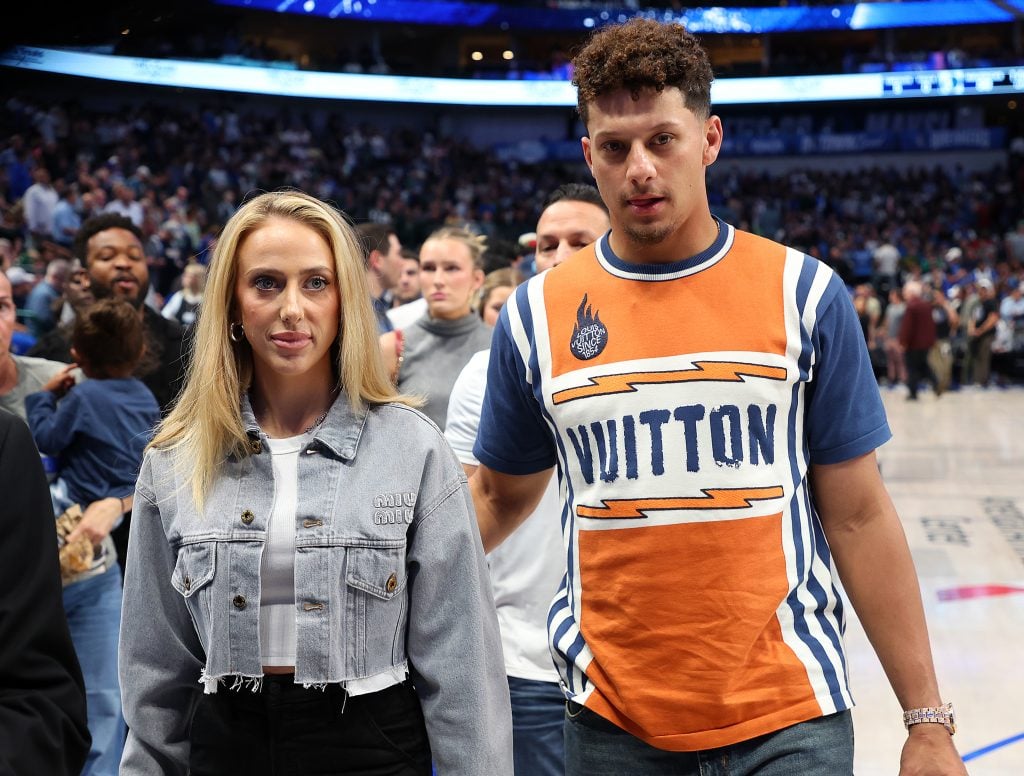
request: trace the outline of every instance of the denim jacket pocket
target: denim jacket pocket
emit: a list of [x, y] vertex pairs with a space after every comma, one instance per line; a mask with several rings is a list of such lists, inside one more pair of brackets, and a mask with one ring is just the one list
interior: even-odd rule
[[406, 549], [404, 545], [394, 547], [348, 547], [346, 582], [349, 588], [352, 614], [351, 632], [355, 635], [356, 670], [360, 676], [370, 676], [404, 664], [406, 660], [404, 635], [406, 629], [407, 607], [407, 589]]
[[197, 633], [205, 649], [211, 624], [210, 584], [214, 577], [216, 566], [216, 541], [210, 541], [184, 545], [179, 548], [171, 583], [174, 589], [183, 596]]

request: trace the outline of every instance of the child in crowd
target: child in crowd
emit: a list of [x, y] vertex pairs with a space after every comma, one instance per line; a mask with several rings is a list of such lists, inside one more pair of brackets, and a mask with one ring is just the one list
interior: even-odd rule
[[[144, 351], [144, 336], [139, 313], [123, 299], [104, 299], [80, 313], [73, 327], [71, 352], [75, 362], [53, 376], [40, 392], [28, 395], [25, 401], [30, 428], [41, 452], [59, 458], [59, 477], [52, 487], [56, 513], [77, 505], [85, 514], [65, 539], [70, 546], [85, 538], [96, 548], [90, 564], [79, 574], [65, 575], [64, 606], [85, 680], [89, 727], [93, 744], [82, 776], [116, 775], [126, 732], [121, 710], [117, 670], [117, 652], [122, 586], [116, 551], [109, 532], [117, 525], [104, 517], [110, 510], [90, 510], [89, 505], [110, 498], [119, 499], [123, 515], [132, 496], [145, 447], [160, 417], [157, 401], [145, 384], [131, 376]], [[71, 373], [77, 364], [88, 379], [75, 386]]]

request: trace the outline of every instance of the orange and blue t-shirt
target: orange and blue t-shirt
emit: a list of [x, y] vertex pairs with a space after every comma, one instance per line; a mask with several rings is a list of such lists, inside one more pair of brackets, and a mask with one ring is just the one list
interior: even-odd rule
[[808, 465], [836, 463], [869, 453], [891, 435], [856, 315], [844, 284], [828, 266], [802, 253], [721, 223], [716, 242], [697, 256], [666, 265], [637, 265], [615, 257], [607, 237], [516, 289], [494, 332], [487, 389], [475, 452], [481, 463], [506, 474], [528, 474], [558, 464], [567, 573], [549, 613], [549, 640], [566, 695], [656, 747], [687, 752], [729, 745], [852, 706], [842, 640], [845, 623], [834, 567], [808, 482]]

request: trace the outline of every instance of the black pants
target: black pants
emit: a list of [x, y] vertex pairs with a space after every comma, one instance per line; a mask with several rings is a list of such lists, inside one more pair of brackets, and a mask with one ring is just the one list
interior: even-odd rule
[[927, 360], [929, 350], [907, 350], [905, 354], [905, 360], [907, 371], [907, 383], [911, 397], [916, 397], [920, 380], [927, 380], [933, 387], [936, 393], [940, 392], [939, 383]]
[[120, 525], [111, 531], [111, 536], [118, 554], [118, 563], [123, 581], [126, 566], [131, 513], [129, 512], [123, 515], [123, 519]]
[[202, 695], [191, 726], [190, 776], [430, 776], [431, 755], [419, 699], [409, 682], [374, 693], [345, 698], [345, 691], [335, 684], [324, 689], [304, 689], [290, 676], [266, 676], [261, 691], [219, 689], [216, 694]]

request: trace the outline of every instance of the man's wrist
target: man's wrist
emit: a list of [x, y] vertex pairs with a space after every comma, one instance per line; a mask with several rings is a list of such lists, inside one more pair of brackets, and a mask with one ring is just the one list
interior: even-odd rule
[[942, 723], [935, 722], [933, 723], [924, 722], [910, 726], [907, 730], [909, 736], [927, 736], [934, 735], [948, 738], [952, 736]]
[[915, 728], [942, 729], [950, 735], [955, 734], [956, 726], [954, 709], [951, 702], [936, 706], [915, 708], [904, 711], [903, 716], [904, 725], [910, 733], [915, 732]]

